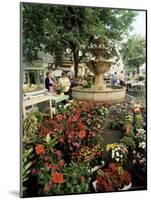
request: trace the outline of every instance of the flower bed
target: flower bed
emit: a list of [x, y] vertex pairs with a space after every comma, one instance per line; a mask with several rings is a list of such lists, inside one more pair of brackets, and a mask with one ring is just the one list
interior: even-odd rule
[[[142, 126], [142, 122], [137, 115], [142, 116], [141, 109], [134, 110], [134, 107], [126, 105], [114, 106], [114, 110], [121, 109], [117, 112], [116, 121], [113, 116], [113, 107], [108, 107], [95, 104], [91, 102], [80, 102], [74, 101], [65, 105], [60, 105], [57, 113], [54, 117], [54, 120], [47, 117], [42, 118], [40, 113], [31, 113], [24, 121], [23, 150], [23, 177], [24, 195], [28, 194], [32, 178], [38, 182], [35, 185], [38, 195], [81, 193], [91, 192], [91, 185], [94, 174], [93, 172], [97, 170], [96, 183], [96, 192], [115, 191], [133, 182], [133, 176], [129, 173], [133, 173], [133, 169], [130, 171], [125, 170], [125, 166], [128, 160], [129, 161], [143, 172], [143, 176], [146, 177], [146, 133]], [[117, 128], [122, 130], [123, 137], [119, 143], [107, 144], [106, 149], [103, 146], [103, 141], [102, 134], [105, 134], [103, 130], [105, 123], [107, 117], [112, 124], [111, 128]], [[108, 153], [109, 159], [104, 168], [102, 164], [107, 153]], [[118, 126], [117, 118], [121, 118]], [[100, 165], [101, 169], [98, 169]]]

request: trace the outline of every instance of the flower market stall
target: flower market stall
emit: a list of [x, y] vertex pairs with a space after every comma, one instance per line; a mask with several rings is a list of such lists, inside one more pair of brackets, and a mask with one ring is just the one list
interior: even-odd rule
[[[145, 110], [143, 105], [130, 105], [126, 103], [113, 106], [101, 105], [91, 102], [73, 101], [66, 104], [60, 104], [56, 113], [52, 119], [48, 116], [42, 116], [40, 112], [34, 112], [29, 114], [24, 120], [23, 149], [23, 170], [22, 175], [24, 196], [37, 196], [63, 194], [86, 193], [112, 191], [134, 190], [141, 187], [142, 189], [146, 189], [146, 131], [144, 115]], [[115, 142], [111, 144], [111, 140], [105, 141], [107, 129], [114, 138], [113, 132], [120, 131], [121, 137]], [[106, 129], [106, 123], [108, 127]]]

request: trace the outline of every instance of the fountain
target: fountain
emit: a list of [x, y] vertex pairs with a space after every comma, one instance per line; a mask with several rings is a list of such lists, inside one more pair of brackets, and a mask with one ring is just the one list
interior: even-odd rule
[[103, 74], [108, 71], [109, 71], [110, 66], [114, 63], [113, 60], [108, 60], [104, 59], [105, 54], [109, 51], [108, 50], [104, 45], [101, 39], [102, 38], [98, 38], [93, 40], [93, 43], [96, 45], [93, 47], [88, 49], [92, 54], [94, 57], [89, 62], [85, 63], [90, 70], [90, 71], [94, 73], [95, 77], [95, 79], [94, 86], [91, 88], [84, 88], [81, 86], [73, 87], [72, 90], [72, 97], [79, 100], [94, 101], [100, 103], [107, 103], [111, 104], [123, 102], [125, 100], [126, 90], [124, 87], [118, 86], [114, 88], [110, 87], [107, 87], [105, 83], [104, 85], [104, 81]]

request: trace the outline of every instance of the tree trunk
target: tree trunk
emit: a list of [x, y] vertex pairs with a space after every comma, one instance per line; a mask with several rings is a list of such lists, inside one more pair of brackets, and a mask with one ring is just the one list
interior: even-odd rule
[[137, 74], [139, 74], [140, 70], [139, 72], [139, 67], [137, 67]]
[[78, 50], [74, 49], [73, 51], [74, 63], [75, 64], [74, 67], [75, 73], [75, 77], [79, 76], [78, 75], [78, 68], [79, 64], [78, 55]]

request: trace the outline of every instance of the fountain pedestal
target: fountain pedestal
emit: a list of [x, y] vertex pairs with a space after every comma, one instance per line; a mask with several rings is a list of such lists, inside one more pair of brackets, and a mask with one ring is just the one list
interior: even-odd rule
[[104, 79], [102, 74], [96, 74], [95, 77], [95, 81], [94, 85], [95, 89], [100, 90], [105, 90], [106, 89], [106, 85], [104, 83]]

